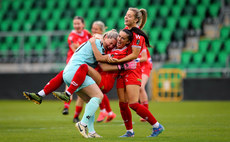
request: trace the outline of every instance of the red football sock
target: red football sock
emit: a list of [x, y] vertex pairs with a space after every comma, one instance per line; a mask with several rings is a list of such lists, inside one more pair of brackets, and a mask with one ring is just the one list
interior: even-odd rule
[[137, 114], [148, 121], [151, 125], [155, 124], [157, 121], [155, 118], [148, 109], [144, 106], [138, 103], [133, 103], [135, 104], [129, 104], [130, 108], [134, 110], [134, 112], [135, 110]]
[[45, 94], [47, 95], [52, 92], [54, 91], [61, 86], [64, 81], [63, 80], [63, 71], [60, 72], [53, 78], [47, 83], [43, 90], [44, 90]]
[[119, 101], [120, 112], [125, 125], [127, 131], [128, 130], [133, 129], [132, 122], [132, 117], [131, 112], [128, 106], [128, 103], [120, 102]]
[[105, 106], [107, 112], [111, 112], [112, 110], [110, 106], [110, 103], [108, 98], [106, 94], [104, 94], [104, 98], [103, 98]]
[[72, 100], [70, 99], [71, 100], [67, 103], [66, 101], [64, 104], [64, 108], [70, 109], [69, 108], [70, 104]]
[[148, 103], [148, 101], [144, 101], [146, 102], [142, 102], [140, 103], [148, 109], [149, 108]]
[[88, 67], [87, 64], [82, 64], [78, 69], [75, 74], [72, 80], [70, 85], [67, 90], [69, 93], [73, 94], [79, 86], [81, 86], [84, 81], [88, 71]]
[[82, 107], [80, 106], [76, 106], [75, 109], [75, 113], [74, 118], [79, 117], [80, 114], [82, 110]]
[[[104, 100], [104, 96], [99, 106], [101, 111], [102, 110], [105, 109], [105, 100]], [[105, 95], [104, 95], [105, 96]]]

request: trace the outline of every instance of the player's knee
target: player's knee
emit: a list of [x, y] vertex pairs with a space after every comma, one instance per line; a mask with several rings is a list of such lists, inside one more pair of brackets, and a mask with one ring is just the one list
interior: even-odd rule
[[102, 100], [104, 96], [103, 93], [100, 93], [100, 95], [99, 93], [97, 97], [101, 100]]
[[138, 107], [138, 103], [133, 103], [135, 104], [129, 104], [129, 107], [135, 111], [137, 111]]
[[145, 88], [141, 86], [140, 88], [140, 92], [142, 92], [146, 89]]

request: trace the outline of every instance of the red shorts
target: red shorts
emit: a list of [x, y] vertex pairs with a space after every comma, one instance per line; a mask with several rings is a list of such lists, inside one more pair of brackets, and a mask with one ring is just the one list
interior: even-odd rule
[[101, 74], [101, 82], [99, 86], [103, 93], [106, 94], [107, 93], [113, 88], [115, 80], [117, 76], [117, 74], [107, 73], [109, 74]]
[[125, 88], [126, 85], [137, 85], [141, 86], [142, 73], [140, 67], [138, 69], [138, 67], [134, 70], [130, 70], [124, 71], [124, 73], [117, 78], [117, 88]]
[[142, 62], [141, 64], [141, 68], [142, 74], [144, 74], [148, 76], [149, 78], [152, 68], [152, 64], [149, 62]]
[[150, 76], [151, 70], [152, 68], [148, 66], [142, 66], [141, 68], [142, 74], [144, 74], [148, 76], [149, 78]]

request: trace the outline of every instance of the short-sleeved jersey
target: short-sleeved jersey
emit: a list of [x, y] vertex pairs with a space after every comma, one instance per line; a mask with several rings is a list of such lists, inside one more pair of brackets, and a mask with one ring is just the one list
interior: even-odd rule
[[144, 44], [143, 49], [140, 53], [138, 57], [139, 58], [141, 58], [141, 54], [144, 52], [147, 52], [147, 48]]
[[112, 57], [118, 59], [124, 58], [124, 57], [128, 55], [128, 48], [126, 45], [125, 47], [121, 48], [123, 49], [113, 48], [110, 53], [107, 53]]
[[85, 42], [89, 40], [92, 36], [87, 30], [83, 30], [82, 33], [78, 34], [80, 33], [78, 33], [74, 30], [72, 30], [68, 37], [68, 42], [69, 50], [68, 50], [66, 63], [68, 63], [70, 59], [74, 53], [74, 51], [70, 48], [72, 47], [70, 47], [72, 43], [77, 43], [75, 44], [79, 43], [79, 45], [80, 45]]
[[142, 52], [146, 52], [147, 56], [147, 60], [143, 62], [140, 62], [141, 69], [142, 73], [142, 76], [144, 74], [148, 76], [150, 76], [150, 75], [152, 68], [152, 62], [150, 54], [147, 47], [145, 47]]
[[[66, 67], [65, 66], [65, 70], [67, 70], [75, 67], [76, 66], [83, 64], [86, 64], [94, 68], [95, 68], [98, 62], [97, 62], [93, 52], [92, 47], [89, 41], [87, 41], [77, 48], [70, 60]], [[104, 54], [105, 52], [104, 48], [100, 41], [101, 40], [96, 39], [96, 41], [95, 41], [97, 49], [99, 50], [101, 54]]]
[[150, 54], [147, 47], [145, 45], [142, 51], [139, 55], [139, 58], [141, 58], [141, 54], [142, 52], [146, 52], [147, 56], [147, 61], [143, 62], [140, 62], [141, 68], [144, 66], [146, 66], [151, 69], [150, 70], [152, 69], [152, 62]]
[[[143, 71], [143, 68], [150, 70], [152, 69], [152, 62], [150, 54], [147, 47], [146, 47], [145, 43], [145, 39], [144, 37], [137, 34], [133, 32], [133, 40], [131, 44], [131, 47], [136, 47], [140, 48], [139, 46], [141, 46], [141, 51], [140, 52], [138, 56], [138, 58], [141, 58], [141, 53], [143, 52], [147, 52], [147, 59], [148, 57], [147, 61], [143, 62], [140, 62], [140, 65]], [[127, 26], [126, 28], [128, 28]], [[150, 72], [149, 70], [148, 72]], [[138, 67], [138, 64], [137, 65]]]
[[[128, 49], [127, 46], [123, 47], [122, 49], [114, 48], [111, 50], [110, 49], [110, 53], [106, 53], [108, 54], [112, 57], [118, 59], [125, 58], [123, 57], [127, 56], [128, 52], [127, 54], [128, 51], [126, 50]], [[103, 71], [99, 68], [101, 67], [98, 67], [95, 69], [99, 71], [101, 75], [108, 74], [110, 74], [112, 76], [117, 76], [118, 72], [119, 71]]]
[[[145, 46], [145, 38], [144, 37], [133, 32], [133, 39], [131, 43], [130, 45], [129, 43], [128, 50], [128, 54], [131, 54], [132, 52], [132, 48], [140, 48], [141, 49], [140, 53], [143, 49], [144, 44]], [[125, 29], [128, 29], [128, 27], [125, 27]]]
[[147, 61], [149, 65], [151, 70], [152, 70], [152, 64], [153, 66], [152, 61], [152, 59], [149, 51], [147, 47], [146, 50], [147, 48], [147, 56], [148, 60]]

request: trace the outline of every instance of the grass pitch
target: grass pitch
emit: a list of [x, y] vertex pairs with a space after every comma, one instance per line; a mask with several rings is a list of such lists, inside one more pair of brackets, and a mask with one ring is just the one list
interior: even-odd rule
[[[68, 142], [86, 142], [90, 141], [97, 142], [108, 142], [106, 141], [114, 142], [125, 141], [123, 142], [131, 141], [133, 142], [138, 141], [143, 142], [147, 141], [162, 142], [225, 142], [230, 141], [230, 101], [185, 101], [177, 103], [167, 102], [157, 102], [151, 101], [149, 104], [150, 110], [159, 122], [165, 127], [165, 131], [156, 138], [147, 138], [146, 136], [150, 135], [151, 131], [151, 127], [148, 123], [144, 123], [139, 121], [140, 118], [132, 111], [133, 117], [133, 125], [135, 133], [135, 138], [119, 138], [119, 136], [125, 133], [125, 126], [124, 126], [119, 112], [118, 101], [111, 101], [111, 106], [113, 110], [118, 116], [110, 123], [95, 123], [95, 128], [98, 134], [104, 137], [100, 139], [86, 139], [80, 136], [77, 130], [76, 130], [72, 121], [75, 107], [75, 102], [73, 101], [70, 107], [70, 113], [67, 117], [61, 114], [64, 104], [59, 101], [52, 101], [44, 99], [42, 105], [37, 105], [30, 101], [24, 100], [18, 101], [4, 100], [0, 100], [0, 142]], [[99, 110], [97, 111], [96, 116], [97, 118]]]

